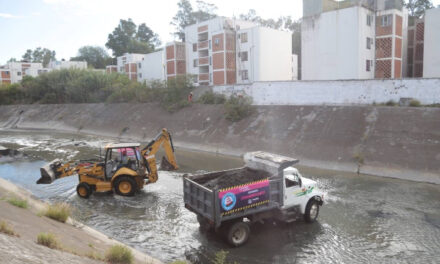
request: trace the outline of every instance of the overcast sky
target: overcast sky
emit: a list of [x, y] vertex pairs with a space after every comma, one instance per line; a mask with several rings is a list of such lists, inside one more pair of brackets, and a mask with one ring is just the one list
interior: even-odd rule
[[[119, 19], [132, 18], [136, 24], [145, 23], [155, 32], [159, 34], [163, 43], [174, 40], [171, 34], [174, 30], [170, 23], [177, 10], [177, 0], [30, 0], [0, 0], [0, 65], [5, 63], [11, 56], [19, 60], [27, 49], [34, 49], [39, 46], [55, 50], [57, 59], [69, 59], [77, 54], [79, 47], [87, 45], [96, 45], [104, 47], [108, 36], [118, 24]], [[214, 3], [218, 8], [218, 14], [224, 16], [231, 16], [246, 13], [250, 9], [255, 9], [257, 14], [265, 18], [276, 18], [280, 16], [292, 16], [295, 20], [302, 16], [302, 0], [206, 0], [206, 2]], [[440, 0], [433, 0], [436, 6], [440, 4]], [[195, 6], [195, 0], [192, 0], [193, 6]]]

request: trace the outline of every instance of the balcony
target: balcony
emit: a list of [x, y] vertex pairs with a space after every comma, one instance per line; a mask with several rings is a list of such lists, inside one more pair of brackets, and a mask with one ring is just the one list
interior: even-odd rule
[[201, 57], [203, 58], [199, 58], [199, 66], [208, 65], [209, 65], [209, 57]]
[[198, 49], [200, 50], [204, 49], [208, 49], [208, 44], [209, 46], [208, 40], [200, 42], [198, 44]]

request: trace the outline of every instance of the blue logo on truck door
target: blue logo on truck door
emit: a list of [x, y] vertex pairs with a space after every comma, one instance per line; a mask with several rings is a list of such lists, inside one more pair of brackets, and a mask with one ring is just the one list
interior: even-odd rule
[[235, 207], [236, 201], [236, 195], [230, 192], [224, 195], [221, 201], [222, 208], [226, 211], [228, 211]]

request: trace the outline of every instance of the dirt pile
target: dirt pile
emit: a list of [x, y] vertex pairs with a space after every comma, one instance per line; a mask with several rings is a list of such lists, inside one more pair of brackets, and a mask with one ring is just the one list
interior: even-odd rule
[[248, 168], [243, 168], [241, 169], [222, 172], [216, 172], [212, 174], [206, 174], [205, 177], [194, 180], [198, 183], [210, 189], [216, 190], [248, 183], [268, 178], [270, 175], [268, 172], [260, 170], [256, 170]]

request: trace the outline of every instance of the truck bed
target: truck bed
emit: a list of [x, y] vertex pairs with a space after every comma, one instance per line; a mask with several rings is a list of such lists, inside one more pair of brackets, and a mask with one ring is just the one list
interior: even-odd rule
[[193, 178], [192, 177], [193, 181], [211, 190], [218, 190], [232, 187], [249, 183], [269, 178], [270, 174], [265, 171], [252, 169], [250, 168], [244, 167], [242, 168], [236, 169], [217, 172], [204, 174], [198, 176]]
[[[282, 199], [282, 179], [273, 175], [266, 171], [245, 167], [235, 169], [208, 173], [199, 175], [184, 177], [184, 200], [186, 208], [214, 222], [217, 227], [222, 221], [242, 217], [249, 214], [256, 213], [278, 207]], [[232, 196], [233, 198], [228, 200], [226, 196]]]

